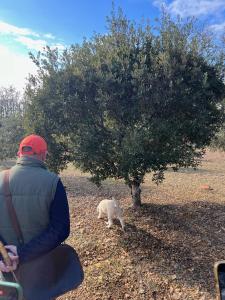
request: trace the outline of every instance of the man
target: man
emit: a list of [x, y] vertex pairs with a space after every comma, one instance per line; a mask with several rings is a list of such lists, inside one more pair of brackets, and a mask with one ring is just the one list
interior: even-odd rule
[[11, 168], [9, 178], [9, 186], [12, 196], [12, 200], [22, 232], [24, 240], [24, 244], [19, 244], [6, 207], [5, 202], [3, 180], [4, 172], [0, 172], [0, 238], [3, 242], [10, 253], [10, 257], [12, 261], [12, 267], [7, 267], [1, 259], [0, 264], [0, 271], [6, 273], [16, 269], [19, 263], [28, 262], [50, 251], [62, 243], [68, 236], [70, 231], [69, 208], [66, 193], [60, 178], [55, 174], [47, 170], [44, 162], [47, 154], [47, 145], [44, 139], [37, 135], [31, 135], [24, 138], [20, 143], [17, 162], [15, 166]]

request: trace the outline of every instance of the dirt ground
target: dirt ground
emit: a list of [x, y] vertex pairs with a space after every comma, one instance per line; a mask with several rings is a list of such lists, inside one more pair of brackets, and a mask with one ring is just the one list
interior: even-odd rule
[[[217, 152], [207, 152], [200, 168], [196, 171], [189, 169], [183, 169], [176, 173], [167, 170], [165, 181], [157, 187], [151, 180], [151, 175], [147, 176], [142, 188], [142, 196], [143, 206], [136, 212], [131, 207], [131, 201], [129, 188], [123, 182], [111, 180], [104, 182], [101, 188], [98, 188], [87, 179], [91, 176], [82, 173], [70, 167], [60, 175], [66, 187], [70, 205], [71, 223], [71, 233], [67, 242], [75, 247], [80, 256], [85, 271], [85, 280], [80, 288], [57, 299], [60, 300], [118, 300], [122, 299], [141, 300], [177, 300], [212, 300], [216, 299], [213, 269], [214, 262], [225, 259], [225, 153]], [[113, 196], [118, 199], [124, 211], [124, 218], [126, 225], [126, 232], [121, 231], [120, 223], [116, 221], [112, 229], [107, 229], [104, 220], [98, 220], [96, 208], [101, 199]], [[208, 184], [211, 189], [206, 190], [201, 187]]]
[[[225, 172], [225, 153], [215, 152], [208, 152], [204, 159], [200, 168], [196, 171], [189, 169], [183, 169], [176, 173], [167, 170], [165, 181], [157, 187], [148, 175], [142, 187], [142, 196], [143, 206], [137, 212], [132, 209], [129, 189], [122, 182], [107, 180], [100, 189], [90, 182], [88, 174], [83, 174], [70, 168], [61, 174], [62, 179], [67, 188], [70, 203], [71, 223], [71, 233], [67, 242], [75, 247], [80, 256], [84, 268], [85, 276], [84, 282], [80, 288], [59, 298], [63, 300], [98, 300], [114, 300], [125, 299], [140, 300], [147, 299], [152, 300], [171, 299], [208, 300], [215, 299], [215, 287], [213, 271], [213, 265], [215, 261], [225, 259], [225, 188], [224, 184]], [[124, 217], [126, 225], [126, 232], [121, 231], [120, 223], [116, 221], [112, 229], [107, 229], [104, 221], [97, 219], [96, 207], [100, 200], [112, 196], [116, 197], [119, 201], [124, 210]], [[212, 188], [208, 190], [202, 189], [202, 185], [208, 185]]]

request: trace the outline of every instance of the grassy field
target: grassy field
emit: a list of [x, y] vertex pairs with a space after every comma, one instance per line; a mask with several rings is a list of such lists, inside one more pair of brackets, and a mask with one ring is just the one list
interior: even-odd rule
[[[208, 152], [203, 161], [198, 171], [183, 169], [176, 173], [170, 171], [166, 172], [166, 179], [161, 185], [157, 186], [151, 181], [151, 177], [147, 176], [146, 180], [142, 187], [142, 197], [143, 205], [140, 210], [134, 212], [131, 206], [130, 190], [121, 181], [107, 180], [100, 189], [90, 182], [88, 174], [84, 174], [70, 167], [61, 174], [61, 178], [66, 186], [70, 204], [71, 222], [71, 233], [67, 242], [75, 247], [80, 256], [85, 272], [85, 280], [80, 288], [59, 298], [61, 300], [110, 300], [128, 299], [137, 300], [168, 300], [172, 299], [207, 300], [215, 299], [215, 288], [213, 272], [213, 265], [216, 260], [225, 259], [225, 153], [215, 152]], [[117, 221], [111, 230], [106, 227], [105, 221], [97, 219], [96, 207], [101, 199], [112, 196], [116, 197], [119, 201], [124, 210], [124, 217], [127, 230], [123, 233]], [[209, 185], [212, 189], [207, 191], [200, 187], [205, 184]]]
[[[225, 190], [224, 182], [225, 174], [225, 154], [218, 152], [208, 152], [203, 161], [198, 171], [183, 169], [176, 173], [170, 171], [166, 172], [166, 180], [159, 186], [154, 185], [148, 175], [142, 189], [142, 197], [143, 205], [139, 211], [132, 211], [129, 189], [121, 182], [110, 180], [106, 181], [100, 189], [88, 181], [88, 174], [83, 174], [71, 168], [60, 174], [67, 189], [70, 203], [71, 223], [71, 235], [67, 242], [74, 246], [79, 254], [84, 267], [85, 275], [85, 280], [82, 286], [75, 291], [65, 295], [59, 299], [93, 300], [120, 299], [157, 299], [179, 299], [208, 300], [215, 299], [215, 288], [213, 272], [213, 265], [216, 260], [225, 259]], [[123, 233], [118, 222], [115, 222], [115, 226], [111, 229], [106, 228], [104, 221], [97, 219], [96, 206], [102, 198], [115, 196], [120, 202], [124, 210], [124, 214], [127, 230]], [[200, 187], [207, 183], [212, 189], [207, 191]]]

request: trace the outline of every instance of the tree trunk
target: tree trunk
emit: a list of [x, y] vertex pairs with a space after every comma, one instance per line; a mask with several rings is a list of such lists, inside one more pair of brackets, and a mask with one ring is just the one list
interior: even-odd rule
[[132, 198], [133, 203], [133, 207], [135, 208], [139, 208], [141, 205], [141, 194], [140, 183], [135, 181], [132, 181], [130, 185]]

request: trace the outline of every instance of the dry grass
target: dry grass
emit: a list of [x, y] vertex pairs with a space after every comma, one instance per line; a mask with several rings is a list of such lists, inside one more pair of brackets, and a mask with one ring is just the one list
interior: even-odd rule
[[[159, 186], [154, 185], [148, 175], [142, 189], [142, 197], [143, 205], [139, 211], [131, 210], [131, 202], [129, 189], [121, 182], [107, 180], [100, 189], [88, 181], [88, 175], [69, 168], [61, 176], [67, 188], [70, 203], [71, 221], [71, 235], [67, 242], [74, 246], [79, 254], [84, 267], [85, 275], [85, 280], [81, 287], [74, 291], [65, 295], [59, 299], [91, 300], [118, 299], [157, 299], [179, 299], [208, 300], [215, 299], [215, 289], [213, 271], [213, 265], [215, 261], [225, 258], [225, 189], [224, 185], [225, 167], [225, 154], [218, 152], [208, 152], [201, 166], [197, 171], [184, 169], [176, 173], [169, 170], [166, 174], [166, 180]], [[112, 196], [118, 198], [124, 210], [124, 217], [127, 227], [127, 232], [123, 233], [117, 221], [112, 230], [107, 229], [104, 222], [97, 219], [96, 207], [101, 199]], [[204, 190], [200, 188], [205, 184], [209, 185], [213, 190]]]

